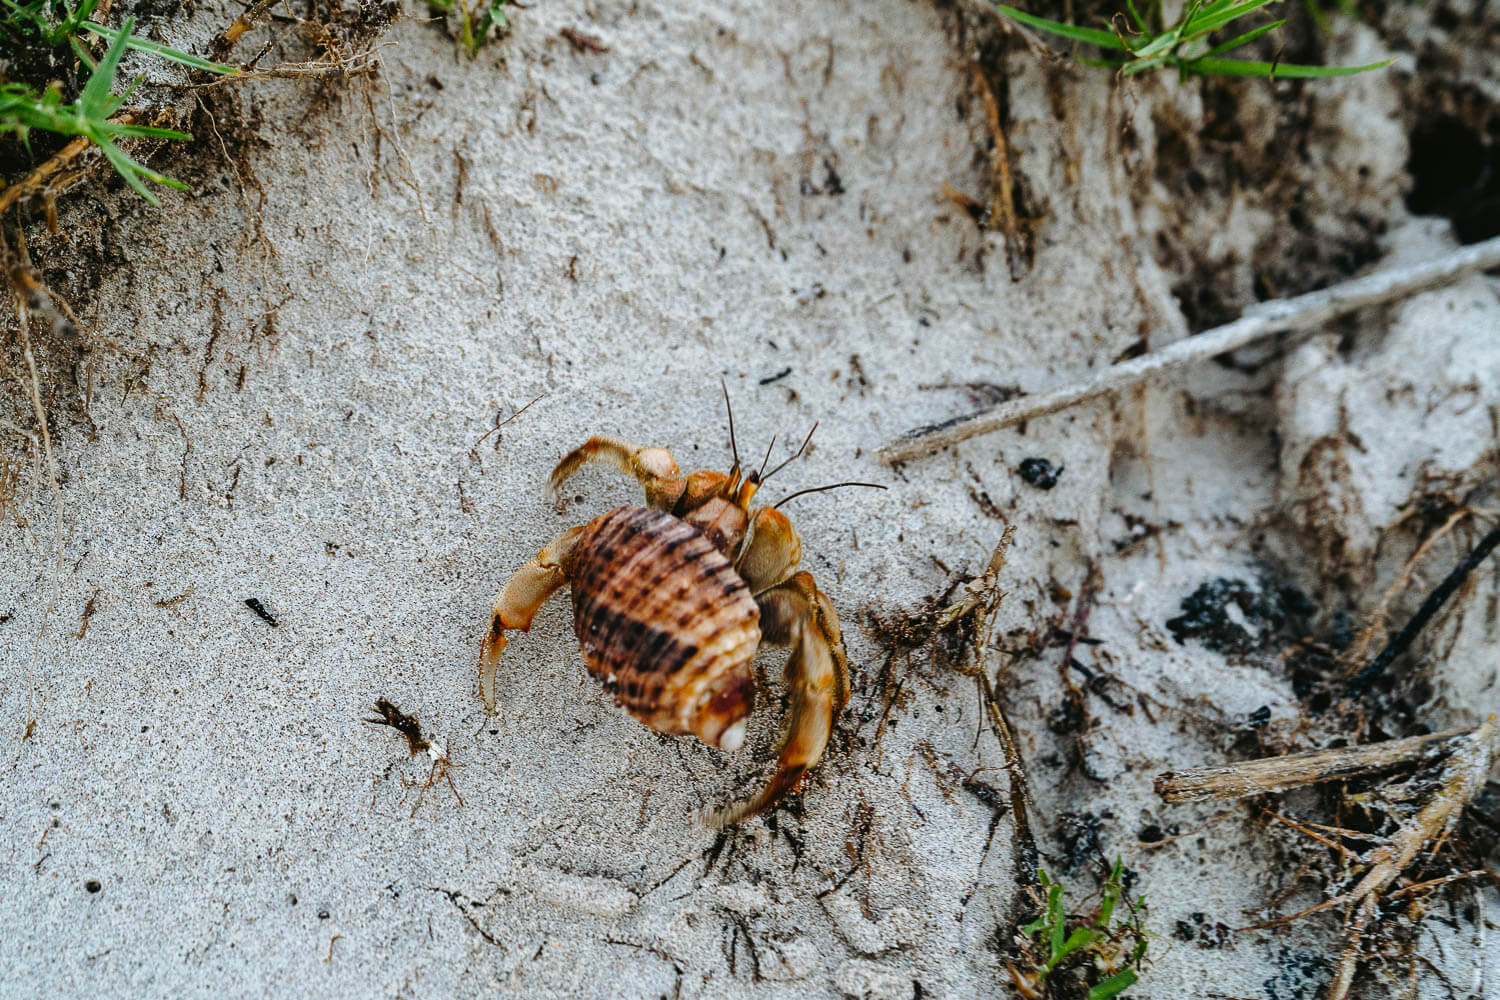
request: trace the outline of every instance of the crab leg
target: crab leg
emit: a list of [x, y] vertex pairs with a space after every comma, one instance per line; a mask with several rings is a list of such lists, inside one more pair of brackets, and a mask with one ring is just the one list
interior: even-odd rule
[[794, 647], [786, 667], [790, 699], [784, 741], [778, 755], [777, 770], [770, 782], [754, 798], [718, 812], [713, 818], [719, 826], [735, 823], [765, 810], [798, 786], [804, 775], [818, 763], [830, 738], [832, 727], [849, 698], [849, 672], [837, 616], [827, 597], [818, 590], [810, 573], [799, 572], [782, 584], [756, 597], [761, 611], [760, 625], [764, 641]]
[[790, 578], [801, 556], [801, 542], [795, 530], [785, 515], [773, 508], [760, 508], [751, 516], [745, 541], [736, 561], [736, 569], [754, 594], [759, 595], [782, 584]]
[[505, 630], [528, 631], [535, 613], [548, 597], [569, 580], [564, 568], [584, 527], [578, 526], [559, 534], [534, 558], [513, 575], [493, 601], [491, 622], [485, 633], [479, 663], [479, 690], [485, 709], [492, 714], [496, 711], [495, 680], [499, 659], [507, 645]]
[[643, 446], [613, 436], [597, 435], [565, 456], [554, 469], [549, 478], [549, 490], [554, 496], [565, 482], [587, 464], [598, 462], [609, 465], [635, 478], [645, 491], [648, 507], [669, 512], [682, 494], [686, 484], [669, 450], [664, 448]]

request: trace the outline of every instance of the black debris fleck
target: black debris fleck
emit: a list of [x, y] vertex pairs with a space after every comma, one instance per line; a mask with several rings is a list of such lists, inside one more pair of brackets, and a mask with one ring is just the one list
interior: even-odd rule
[[252, 597], [245, 600], [245, 605], [260, 618], [274, 628], [279, 624], [276, 618], [270, 613], [259, 599]]
[[1083, 813], [1063, 813], [1057, 826], [1059, 837], [1062, 842], [1064, 856], [1062, 867], [1066, 874], [1075, 873], [1086, 865], [1096, 864], [1103, 856], [1101, 847], [1102, 815], [1087, 812]]
[[1045, 458], [1032, 457], [1023, 460], [1018, 467], [1018, 471], [1023, 480], [1034, 487], [1044, 490], [1049, 490], [1056, 486], [1063, 471], [1063, 466], [1055, 465]]
[[790, 367], [786, 367], [775, 374], [758, 380], [761, 386], [772, 384], [784, 378], [794, 370]]
[[824, 164], [826, 172], [823, 187], [824, 193], [833, 196], [841, 195], [846, 192], [841, 177], [835, 168], [831, 160], [825, 159]]
[[1244, 654], [1266, 647], [1288, 632], [1300, 632], [1309, 622], [1316, 610], [1305, 594], [1290, 585], [1277, 586], [1269, 582], [1219, 578], [1202, 584], [1180, 604], [1183, 614], [1167, 621], [1166, 626], [1180, 645], [1190, 639], [1197, 639], [1210, 649], [1226, 654]]
[[1081, 703], [1078, 699], [1070, 698], [1065, 698], [1060, 704], [1052, 709], [1048, 716], [1047, 723], [1048, 729], [1057, 734], [1062, 735], [1079, 731], [1083, 726], [1085, 718]]

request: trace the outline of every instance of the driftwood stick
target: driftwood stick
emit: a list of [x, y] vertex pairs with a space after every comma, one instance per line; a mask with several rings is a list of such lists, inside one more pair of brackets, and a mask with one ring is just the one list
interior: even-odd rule
[[1358, 746], [1306, 752], [1227, 765], [1162, 772], [1155, 781], [1155, 791], [1166, 801], [1172, 803], [1241, 798], [1246, 796], [1286, 791], [1292, 788], [1374, 772], [1433, 754], [1446, 752], [1449, 741], [1474, 733], [1475, 729], [1460, 729], [1433, 734]]
[[1255, 305], [1236, 321], [1177, 341], [1162, 349], [1110, 367], [1073, 386], [1011, 400], [988, 410], [913, 430], [887, 444], [878, 454], [889, 463], [914, 460], [959, 442], [1057, 411], [1099, 396], [1121, 392], [1158, 375], [1232, 351], [1272, 334], [1309, 329], [1355, 310], [1399, 299], [1475, 272], [1500, 267], [1500, 236], [1410, 266], [1391, 268], [1299, 296]]

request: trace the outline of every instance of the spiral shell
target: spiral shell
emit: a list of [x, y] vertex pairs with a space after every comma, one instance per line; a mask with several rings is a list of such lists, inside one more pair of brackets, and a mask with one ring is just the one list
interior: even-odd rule
[[579, 538], [569, 567], [575, 628], [587, 666], [614, 696], [616, 702], [645, 724], [663, 733], [694, 733], [706, 743], [732, 748], [743, 738], [743, 720], [753, 706], [754, 686], [750, 665], [760, 641], [759, 610], [748, 588], [727, 559], [696, 528], [671, 514], [639, 508], [617, 508], [590, 521]]

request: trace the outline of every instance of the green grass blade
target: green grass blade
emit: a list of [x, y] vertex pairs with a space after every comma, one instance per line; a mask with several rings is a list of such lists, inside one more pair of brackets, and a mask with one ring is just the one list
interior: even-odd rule
[[1268, 62], [1202, 58], [1183, 65], [1185, 71], [1200, 75], [1250, 76], [1272, 78], [1325, 78], [1347, 76], [1388, 67], [1395, 59], [1359, 66], [1316, 66], [1297, 64], [1281, 64]]
[[1182, 24], [1195, 25], [1205, 19], [1217, 19], [1228, 15], [1232, 12], [1241, 9], [1246, 13], [1259, 7], [1280, 0], [1212, 0], [1212, 2], [1202, 5], [1182, 18]]
[[1126, 969], [1119, 972], [1091, 988], [1088, 994], [1088, 1000], [1109, 1000], [1136, 983], [1140, 976], [1132, 969]]
[[1200, 33], [1205, 30], [1212, 30], [1249, 14], [1277, 0], [1223, 0], [1199, 11], [1192, 17], [1183, 19], [1185, 29], [1194, 33]]
[[142, 171], [146, 169], [131, 158], [105, 136], [91, 136], [107, 159], [129, 186], [150, 204], [159, 207], [161, 202], [145, 185], [138, 175], [138, 170]]
[[1121, 70], [1121, 74], [1125, 76], [1132, 76], [1147, 71], [1165, 66], [1169, 60], [1169, 56], [1162, 55], [1147, 59], [1143, 59], [1127, 63]]
[[[1202, 0], [1191, 0], [1185, 6], [1178, 19], [1175, 28], [1179, 30], [1198, 16], [1205, 6]], [[1216, 9], [1220, 6], [1227, 3], [1239, 2], [1239, 0], [1213, 0], [1212, 9]]]
[[477, 36], [474, 30], [475, 25], [467, 7], [460, 3], [459, 9], [460, 15], [460, 25], [459, 38], [468, 54], [471, 58], [475, 57], [482, 43], [482, 38]]
[[92, 72], [77, 101], [80, 111], [86, 118], [101, 121], [109, 117], [112, 85], [125, 51], [134, 24], [133, 19], [128, 19], [105, 53], [92, 68]]
[[1177, 31], [1173, 29], [1155, 37], [1144, 43], [1130, 49], [1133, 56], [1139, 59], [1150, 59], [1170, 55], [1182, 43]]
[[1065, 923], [1065, 916], [1062, 899], [1063, 887], [1061, 883], [1056, 883], [1050, 888], [1048, 903], [1048, 917], [1050, 926], [1049, 947], [1050, 956], [1048, 967], [1054, 964], [1064, 943]]
[[1051, 960], [1054, 965], [1059, 964], [1067, 956], [1078, 950], [1087, 948], [1106, 937], [1104, 932], [1089, 927], [1082, 927], [1075, 930], [1066, 940], [1059, 951], [1053, 955]]
[[[223, 75], [233, 75], [240, 71], [235, 67], [210, 61], [183, 51], [160, 44], [138, 36], [128, 35], [126, 43], [128, 48], [150, 53], [164, 59], [195, 69]], [[91, 22], [81, 25], [86, 31], [114, 42], [122, 35], [121, 31]]]
[[187, 133], [159, 127], [134, 125], [122, 125], [114, 123], [108, 123], [108, 130], [111, 135], [130, 137], [167, 139], [181, 141], [191, 141], [193, 136]]
[[1101, 903], [1095, 922], [1095, 926], [1107, 930], [1114, 910], [1119, 898], [1117, 884], [1113, 885], [1107, 883], [1102, 894]]
[[1199, 38], [1223, 27], [1232, 22], [1250, 14], [1273, 0], [1248, 0], [1250, 1], [1211, 15], [1204, 16], [1184, 25], [1183, 38], [1189, 40]]
[[1267, 24], [1238, 36], [1211, 49], [1205, 54], [1205, 58], [1216, 56], [1246, 44], [1278, 28], [1285, 24], [1285, 20], [1281, 19]]
[[185, 191], [190, 189], [185, 183], [155, 171], [129, 156], [113, 142], [108, 134], [91, 132], [88, 137], [97, 145], [109, 161], [133, 189], [153, 205], [159, 205], [159, 201], [144, 184], [142, 178], [163, 186]]
[[995, 4], [995, 10], [1027, 26], [1072, 40], [1109, 49], [1129, 51], [1123, 41], [1113, 32], [1076, 26], [1036, 16], [1002, 4]]

